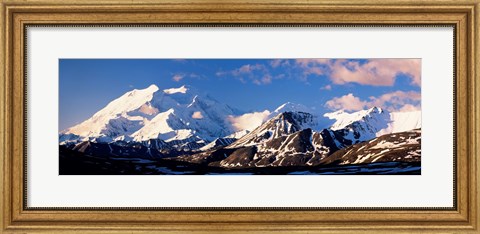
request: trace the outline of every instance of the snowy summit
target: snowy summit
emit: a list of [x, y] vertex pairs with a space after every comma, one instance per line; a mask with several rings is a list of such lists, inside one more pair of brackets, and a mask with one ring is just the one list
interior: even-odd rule
[[129, 91], [111, 102], [105, 107], [83, 122], [61, 132], [59, 141], [91, 141], [108, 142], [120, 140], [127, 141], [145, 141], [151, 139], [159, 139], [167, 141], [178, 140], [211, 140], [234, 133], [226, 117], [236, 114], [234, 110], [227, 105], [221, 103], [210, 97], [185, 86], [167, 89], [160, 91], [156, 85], [152, 85], [145, 89]]

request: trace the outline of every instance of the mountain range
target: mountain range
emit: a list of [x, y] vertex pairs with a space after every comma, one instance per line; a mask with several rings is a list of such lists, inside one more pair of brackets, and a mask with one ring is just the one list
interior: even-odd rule
[[[154, 159], [161, 158], [174, 162], [190, 163], [212, 167], [237, 168], [288, 166], [315, 166], [327, 164], [352, 164], [394, 161], [420, 161], [420, 147], [421, 111], [392, 112], [376, 107], [351, 113], [342, 111], [320, 114], [300, 104], [284, 103], [274, 110], [266, 112], [268, 116], [252, 130], [240, 129], [232, 123], [232, 118], [248, 114], [221, 102], [190, 86], [160, 90], [157, 86], [152, 85], [145, 89], [130, 91], [112, 101], [88, 119], [59, 133], [59, 144], [73, 151], [89, 155], [103, 157], [134, 157]], [[331, 122], [326, 126], [319, 123]]]

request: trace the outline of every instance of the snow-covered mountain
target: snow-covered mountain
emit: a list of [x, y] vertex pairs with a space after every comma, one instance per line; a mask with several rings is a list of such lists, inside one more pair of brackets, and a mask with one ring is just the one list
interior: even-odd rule
[[237, 140], [236, 138], [230, 138], [224, 137], [226, 138], [218, 138], [206, 145], [198, 149], [198, 151], [205, 151], [219, 148], [230, 145], [231, 144]]
[[227, 147], [232, 148], [243, 146], [247, 146], [259, 143], [266, 140], [271, 139], [290, 134], [308, 128], [317, 129], [317, 121], [316, 116], [309, 113], [301, 112], [280, 112], [280, 113], [252, 131], [241, 138], [232, 144]]
[[393, 133], [402, 132], [414, 129], [417, 129], [422, 127], [421, 122], [422, 118], [421, 117], [421, 111], [412, 111], [410, 112], [394, 112], [390, 114], [390, 121], [387, 125], [387, 127], [377, 132], [377, 136], [385, 135], [386, 134]]
[[[350, 149], [362, 142], [369, 142], [373, 145], [372, 154], [366, 153], [369, 157], [375, 154], [371, 159], [378, 158], [377, 160], [384, 161], [398, 154], [391, 154], [384, 151], [375, 149], [382, 146], [377, 139], [388, 141], [399, 149], [394, 152], [405, 152], [411, 149], [415, 151], [421, 146], [419, 141], [412, 142], [407, 148], [403, 147], [401, 139], [394, 138], [398, 136], [407, 141], [413, 133], [418, 141], [420, 132], [412, 129], [421, 127], [420, 112], [390, 113], [377, 107], [353, 113], [339, 112], [326, 114], [327, 117], [337, 120], [330, 128], [319, 130], [317, 116], [303, 112], [281, 112], [249, 133], [223, 148], [205, 147], [205, 151], [192, 155], [179, 157], [175, 160], [193, 163], [203, 163], [212, 166], [227, 168], [243, 168], [281, 166], [313, 166], [323, 164], [335, 153], [335, 158], [339, 157], [336, 152], [343, 149]], [[409, 161], [411, 158], [401, 158], [396, 161]], [[398, 134], [392, 134], [395, 132], [404, 132]], [[412, 134], [404, 131], [411, 130]], [[341, 151], [345, 154], [350, 151]], [[342, 163], [355, 163], [350, 161]]]
[[105, 107], [96, 113], [90, 118], [81, 123], [63, 131], [60, 138], [64, 135], [70, 135], [70, 140], [75, 140], [75, 136], [84, 140], [110, 141], [113, 139], [122, 137], [125, 138], [141, 128], [145, 123], [145, 122], [154, 117], [154, 115], [158, 113], [158, 109], [152, 106], [150, 102], [152, 100], [154, 93], [158, 91], [158, 86], [152, 85], [147, 88], [142, 90], [135, 90], [128, 92], [111, 102]]
[[[328, 129], [335, 141], [336, 146], [340, 148], [372, 139], [381, 135], [421, 128], [421, 111], [409, 112], [396, 112], [392, 113], [377, 107], [352, 113], [347, 113], [342, 111], [324, 114], [324, 116], [337, 121], [331, 126]], [[308, 110], [307, 108], [296, 104], [288, 103], [279, 107], [274, 113], [280, 113], [227, 147], [232, 148], [248, 146], [260, 143], [267, 140], [276, 138], [287, 135], [309, 128], [316, 132], [320, 132], [318, 121], [319, 121], [317, 116], [306, 112], [296, 111], [281, 112], [282, 109]]]
[[251, 132], [248, 130], [240, 130], [242, 131], [238, 131], [231, 134], [225, 137], [226, 138], [234, 138], [238, 139], [244, 136], [249, 133]]
[[188, 86], [176, 88], [161, 90], [154, 84], [145, 89], [131, 91], [114, 100], [87, 120], [60, 133], [60, 142], [77, 141], [94, 141], [98, 142], [125, 141], [135, 141], [140, 142], [152, 139], [159, 139], [167, 142], [177, 140], [200, 140], [209, 141], [234, 133], [233, 128], [226, 117], [238, 114], [238, 111]]
[[[305, 128], [291, 133], [285, 132], [277, 137], [272, 137], [267, 139], [263, 139], [259, 142], [249, 142], [246, 144], [232, 144], [227, 147], [204, 151], [196, 154], [177, 157], [170, 159], [186, 162], [230, 169], [235, 168], [271, 167], [286, 166], [312, 166], [332, 164], [352, 164], [395, 161], [404, 162], [420, 162], [420, 156], [421, 142], [420, 138], [421, 132], [419, 129], [396, 133], [392, 133], [377, 137], [361, 143], [353, 144], [342, 138], [341, 132], [338, 130], [324, 129], [320, 131], [314, 131], [310, 128]], [[264, 129], [263, 125], [257, 129]], [[237, 141], [244, 141], [243, 137]]]
[[313, 115], [314, 113], [313, 109], [309, 108], [304, 105], [290, 102], [287, 102], [281, 105], [273, 111], [271, 113], [269, 117], [272, 118], [284, 112], [298, 112], [309, 113]]
[[[257, 144], [234, 149], [234, 151], [227, 155], [225, 151], [227, 157], [213, 165], [228, 168], [272, 167], [280, 166], [309, 166], [318, 165], [319, 162], [338, 150], [333, 136], [330, 130], [325, 129], [319, 132], [314, 132], [310, 127], [287, 135], [283, 135], [279, 137], [268, 139]], [[232, 149], [228, 147], [225, 149]]]
[[373, 120], [378, 122], [376, 123], [367, 123], [370, 124], [384, 126], [384, 122], [388, 121], [390, 117], [388, 112], [378, 107], [374, 107], [366, 110], [361, 110], [356, 112], [350, 113], [341, 110], [334, 112], [324, 114], [324, 116], [336, 121], [330, 126], [330, 129], [335, 130], [343, 129], [355, 122], [367, 122], [365, 117], [373, 117]]
[[301, 112], [282, 112], [277, 115], [241, 138], [223, 148], [206, 147], [205, 151], [192, 155], [178, 157], [171, 160], [176, 160], [184, 162], [206, 164], [213, 166], [228, 168], [242, 168], [276, 166], [288, 166], [311, 165], [317, 164], [326, 157], [339, 149], [338, 145], [342, 147], [345, 145], [336, 138], [334, 131], [327, 129], [316, 131], [311, 129], [318, 129], [316, 116], [309, 113]]
[[215, 149], [230, 145], [231, 144], [237, 140], [241, 138], [250, 132], [251, 131], [246, 130], [243, 130], [236, 132], [224, 137], [216, 139], [204, 146], [198, 149], [197, 151], [206, 151]]
[[[59, 135], [60, 144], [67, 144], [71, 150], [88, 155], [112, 157], [124, 157], [130, 154], [143, 158], [153, 158], [176, 157], [171, 159], [188, 163], [196, 163], [225, 168], [239, 168], [277, 166], [313, 166], [322, 164], [334, 153], [360, 143], [371, 142], [385, 135], [387, 141], [396, 135], [392, 134], [421, 128], [421, 112], [389, 112], [377, 107], [352, 113], [341, 111], [323, 114], [325, 118], [317, 116], [314, 110], [305, 106], [288, 102], [271, 111], [264, 111], [269, 115], [252, 131], [244, 130], [236, 131], [231, 120], [232, 116], [249, 116], [208, 96], [189, 86], [161, 90], [154, 84], [145, 89], [129, 91], [111, 102], [84, 122], [62, 131]], [[327, 120], [335, 123], [326, 128], [321, 123]], [[351, 148], [360, 152], [363, 148]]]
[[418, 128], [421, 128], [421, 111], [405, 112], [392, 112], [392, 113], [378, 107], [374, 107], [367, 110], [363, 110], [352, 113], [341, 111], [323, 114], [326, 117], [336, 121], [330, 127], [330, 129], [342, 135], [343, 138], [350, 140], [355, 144], [356, 143], [366, 141], [382, 135], [410, 130]]

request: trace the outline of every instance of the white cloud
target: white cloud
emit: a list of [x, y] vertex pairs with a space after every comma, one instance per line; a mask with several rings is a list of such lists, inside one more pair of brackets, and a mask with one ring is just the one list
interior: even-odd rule
[[296, 59], [295, 61], [295, 65], [300, 68], [303, 72], [304, 78], [309, 75], [313, 74], [318, 76], [327, 74], [329, 71], [329, 65], [332, 60], [328, 59]]
[[[415, 107], [420, 110], [421, 95], [419, 92], [411, 91], [406, 92], [404, 91], [394, 91], [396, 92], [387, 93], [382, 95], [378, 97], [370, 97], [369, 107], [375, 106], [382, 107], [386, 108], [390, 110], [400, 110], [403, 108], [407, 109], [411, 109]], [[407, 106], [409, 107], [404, 107]]]
[[270, 63], [270, 65], [274, 68], [275, 68], [281, 65], [282, 61], [281, 59], [274, 59], [276, 60], [272, 60]]
[[266, 121], [271, 113], [267, 110], [266, 110], [262, 112], [256, 112], [244, 114], [240, 116], [229, 116], [228, 119], [237, 131], [246, 130], [252, 131], [253, 130], [259, 126], [265, 121]]
[[331, 90], [332, 88], [332, 86], [331, 85], [327, 85], [320, 88], [322, 90]]
[[[217, 71], [216, 76], [231, 76], [236, 78], [245, 83], [248, 81], [258, 85], [263, 85], [271, 83], [273, 79], [290, 78], [296, 78], [302, 81], [306, 82], [311, 75], [328, 77], [333, 83], [340, 85], [350, 83], [355, 83], [363, 85], [380, 86], [393, 86], [397, 78], [400, 74], [406, 75], [411, 81], [412, 85], [421, 86], [421, 59], [368, 59], [364, 60], [356, 59], [352, 60], [342, 59], [308, 59], [283, 60], [283, 59], [270, 60], [268, 64], [246, 64], [230, 71]], [[285, 68], [282, 71], [283, 76], [275, 75], [270, 71], [280, 67]]]
[[358, 60], [334, 59], [295, 59], [295, 65], [303, 71], [303, 75], [307, 76], [312, 74], [317, 75], [325, 75], [329, 76], [333, 83], [337, 84], [356, 83], [364, 85], [381, 86], [393, 86], [398, 75], [403, 74], [407, 75], [411, 80], [412, 85], [420, 86], [421, 82], [421, 59], [369, 59], [365, 62], [361, 62]]
[[367, 107], [367, 102], [363, 101], [362, 101], [357, 97], [356, 97], [351, 93], [348, 94], [341, 97], [336, 97], [326, 102], [326, 107], [333, 110], [337, 110], [356, 111], [361, 110], [365, 108], [366, 105]]
[[172, 79], [173, 80], [177, 82], [178, 82], [184, 78], [185, 76], [185, 74], [177, 74], [173, 76]]
[[202, 76], [200, 75], [198, 75], [194, 73], [177, 73], [179, 74], [175, 74], [172, 78], [172, 80], [176, 81], [177, 82], [178, 82], [185, 78], [189, 78], [202, 79]]
[[421, 80], [421, 59], [372, 59], [363, 64], [358, 61], [337, 60], [330, 66], [331, 72], [330, 77], [333, 82], [337, 84], [353, 83], [357, 83], [365, 85], [380, 86], [393, 86], [398, 75], [401, 74], [405, 74], [409, 76], [412, 84], [420, 86]]
[[401, 112], [405, 112], [416, 111], [421, 109], [420, 105], [417, 105], [407, 104], [405, 105], [401, 108], [398, 110]]
[[263, 76], [261, 80], [262, 83], [265, 84], [270, 84], [272, 81], [272, 76], [268, 74], [267, 74]]
[[376, 106], [391, 111], [397, 111], [404, 112], [408, 111], [421, 110], [421, 95], [419, 92], [411, 91], [406, 92], [404, 91], [394, 91], [396, 92], [387, 93], [382, 95], [378, 97], [371, 96], [368, 100], [362, 100], [351, 93], [340, 97], [336, 97], [326, 102], [325, 105], [328, 109], [336, 110], [357, 111]]
[[203, 119], [204, 118], [201, 112], [199, 111], [197, 111], [192, 114], [192, 118], [197, 119]]
[[228, 71], [220, 71], [216, 72], [216, 76], [230, 76], [234, 77], [243, 83], [246, 83], [249, 79], [253, 83], [257, 85], [264, 85], [272, 83], [272, 79], [281, 79], [285, 76], [282, 74], [275, 76], [271, 76], [269, 69], [265, 65], [261, 64], [246, 64], [236, 69]]
[[289, 66], [290, 64], [289, 60], [281, 59], [275, 59], [270, 62], [270, 66], [273, 68], [276, 68], [280, 66]]

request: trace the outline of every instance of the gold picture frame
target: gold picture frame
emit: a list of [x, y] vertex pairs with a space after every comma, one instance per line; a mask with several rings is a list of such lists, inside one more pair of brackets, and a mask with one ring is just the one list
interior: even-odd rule
[[[253, 1], [246, 0], [230, 1], [195, 0], [191, 1], [173, 0], [160, 1], [150, 0], [129, 1], [113, 0], [74, 0], [66, 1], [44, 0], [1, 0], [1, 55], [0, 116], [1, 144], [0, 177], [3, 184], [0, 188], [1, 232], [80, 232], [84, 233], [129, 232], [207, 232], [284, 232], [288, 233], [337, 232], [356, 233], [360, 231], [376, 232], [395, 231], [413, 232], [424, 231], [432, 233], [445, 232], [463, 232], [478, 233], [480, 224], [478, 191], [479, 185], [479, 118], [477, 109], [480, 105], [478, 95], [480, 91], [479, 78], [480, 61], [479, 56], [480, 0], [423, 0], [419, 1], [395, 0], [386, 2], [381, 0], [361, 0], [331, 1], [327, 0]], [[30, 25], [138, 25], [143, 24], [225, 24], [240, 24], [251, 26], [256, 24], [379, 25], [453, 25], [455, 29], [455, 96], [456, 124], [455, 199], [455, 209], [336, 209], [318, 210], [312, 209], [204, 209], [160, 210], [139, 208], [121, 209], [91, 209], [87, 208], [69, 209], [30, 209], [25, 206], [25, 136], [26, 132], [25, 123], [25, 28]]]

